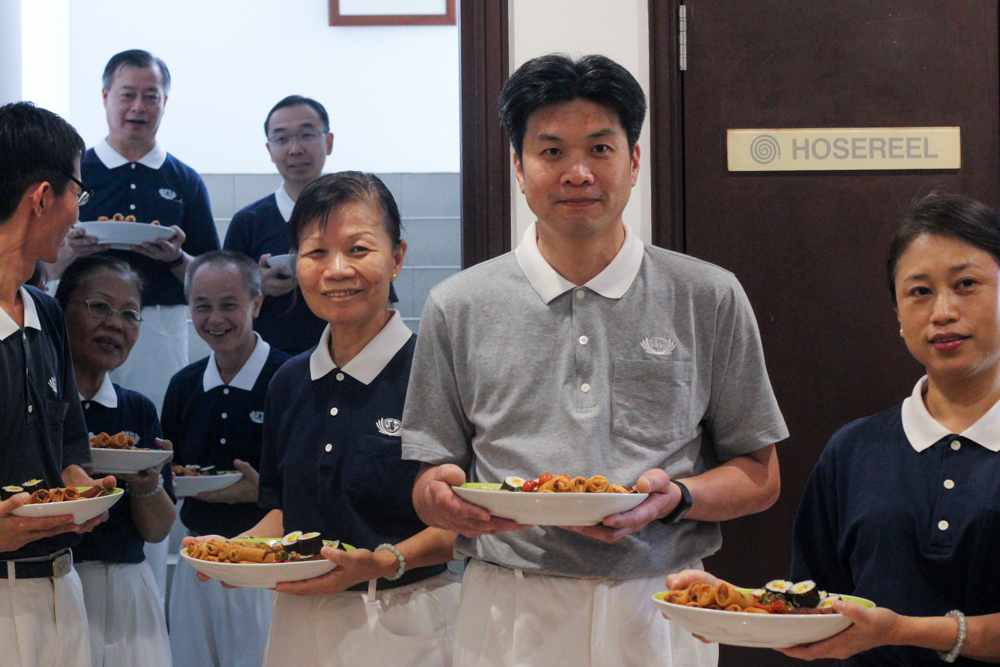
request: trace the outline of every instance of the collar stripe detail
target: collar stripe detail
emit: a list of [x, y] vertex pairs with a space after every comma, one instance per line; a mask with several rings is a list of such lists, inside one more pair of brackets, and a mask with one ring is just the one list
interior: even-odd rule
[[[955, 435], [933, 418], [925, 406], [923, 398], [923, 389], [927, 379], [926, 375], [917, 382], [911, 395], [903, 401], [901, 415], [904, 432], [913, 449], [919, 453], [924, 451], [943, 439]], [[998, 402], [973, 425], [959, 435], [994, 452], [1000, 452], [1000, 402]]]
[[[378, 376], [399, 350], [405, 346], [413, 334], [403, 321], [398, 311], [392, 311], [392, 316], [380, 332], [349, 362], [339, 370], [366, 385], [370, 384]], [[310, 376], [313, 381], [319, 380], [338, 368], [329, 353], [330, 328], [328, 324], [310, 358]]]
[[[131, 162], [112, 148], [106, 138], [94, 146], [94, 150], [97, 156], [107, 169], [115, 169]], [[155, 170], [160, 169], [166, 160], [167, 153], [163, 147], [157, 142], [152, 150], [136, 162]]]
[[226, 386], [247, 391], [252, 390], [268, 358], [271, 346], [261, 338], [259, 334], [253, 332], [257, 342], [252, 353], [240, 370], [228, 385], [223, 381], [219, 372], [214, 351], [210, 354], [206, 368], [203, 375], [203, 389], [206, 393], [219, 386]]

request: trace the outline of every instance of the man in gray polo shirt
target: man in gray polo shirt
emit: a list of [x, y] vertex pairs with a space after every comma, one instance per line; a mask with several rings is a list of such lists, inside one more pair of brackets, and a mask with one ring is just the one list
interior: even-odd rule
[[[744, 292], [732, 274], [705, 262], [643, 244], [621, 218], [639, 170], [638, 138], [646, 112], [642, 88], [625, 69], [601, 55], [572, 60], [554, 54], [528, 61], [511, 76], [500, 96], [501, 116], [512, 142], [518, 183], [537, 219], [515, 251], [465, 271], [434, 288], [424, 308], [403, 421], [403, 457], [424, 462], [413, 493], [416, 510], [427, 524], [460, 532], [455, 551], [473, 559], [465, 576], [454, 651], [456, 665], [715, 665], [718, 651], [659, 617], [650, 601], [665, 575], [699, 562], [722, 545], [718, 522], [763, 510], [775, 502], [780, 486], [774, 443], [788, 436], [768, 380], [755, 319]], [[467, 470], [471, 481], [498, 482], [510, 475], [533, 479], [546, 472], [587, 476], [598, 474], [651, 495], [634, 510], [606, 518], [601, 526], [573, 528], [519, 526], [460, 499], [450, 487], [465, 482]]]

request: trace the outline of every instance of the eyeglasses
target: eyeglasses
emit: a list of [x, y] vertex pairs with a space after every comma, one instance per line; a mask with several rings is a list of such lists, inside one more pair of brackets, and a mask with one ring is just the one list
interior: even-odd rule
[[81, 192], [76, 195], [79, 207], [87, 203], [94, 193], [92, 189], [87, 188], [83, 183], [66, 170], [60, 167], [55, 167], [58, 171], [62, 173], [70, 179], [81, 188]]
[[321, 137], [321, 133], [317, 130], [307, 130], [297, 134], [285, 135], [280, 135], [270, 138], [269, 142], [280, 148], [286, 148], [290, 146], [293, 140], [298, 140], [299, 144], [304, 146], [313, 144], [319, 141]]
[[85, 305], [89, 314], [94, 320], [105, 321], [109, 319], [113, 316], [117, 316], [120, 321], [125, 328], [133, 329], [137, 329], [143, 321], [143, 319], [138, 311], [130, 309], [116, 310], [104, 300], [98, 299], [80, 300], [82, 299], [70, 299], [71, 302], [81, 303]]

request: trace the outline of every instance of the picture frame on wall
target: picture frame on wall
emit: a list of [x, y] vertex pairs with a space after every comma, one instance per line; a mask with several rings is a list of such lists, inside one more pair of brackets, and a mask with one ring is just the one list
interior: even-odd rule
[[329, 26], [387, 26], [456, 25], [456, 0], [329, 0]]

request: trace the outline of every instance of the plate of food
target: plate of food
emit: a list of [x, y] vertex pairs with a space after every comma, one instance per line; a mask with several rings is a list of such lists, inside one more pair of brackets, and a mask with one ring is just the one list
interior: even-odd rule
[[290, 276], [294, 276], [295, 274], [294, 263], [296, 258], [296, 254], [284, 254], [280, 255], [275, 255], [268, 259], [268, 265], [273, 268], [276, 267], [280, 267], [285, 275]]
[[717, 586], [694, 582], [687, 589], [657, 593], [652, 598], [669, 619], [691, 632], [713, 642], [738, 646], [768, 648], [784, 648], [821, 641], [839, 633], [853, 624], [849, 619], [834, 611], [831, 605], [834, 600], [840, 599], [870, 608], [875, 606], [874, 602], [854, 596], [831, 594], [819, 590], [813, 581], [794, 583], [776, 579], [758, 590], [740, 588], [724, 582]]
[[28, 504], [13, 510], [12, 515], [36, 518], [48, 517], [72, 514], [75, 522], [81, 524], [103, 513], [123, 497], [122, 489], [118, 488], [109, 489], [104, 487], [64, 487], [47, 489], [40, 480], [34, 479], [17, 486], [7, 486], [2, 488], [0, 499], [5, 500], [20, 492], [27, 492], [31, 494]]
[[176, 464], [171, 467], [174, 474], [174, 490], [177, 497], [193, 496], [205, 492], [220, 490], [234, 485], [243, 478], [243, 473], [234, 470], [216, 471], [214, 466], [199, 466], [195, 465], [181, 466]]
[[237, 538], [225, 541], [213, 540], [192, 545], [183, 549], [180, 553], [182, 559], [199, 572], [233, 586], [255, 588], [272, 588], [279, 583], [305, 580], [326, 574], [336, 568], [336, 564], [320, 556], [320, 550], [326, 545], [352, 552], [355, 548], [336, 541], [324, 540], [319, 533], [302, 533], [297, 531], [280, 538]]
[[133, 437], [121, 432], [110, 437], [107, 433], [102, 433], [90, 438], [92, 466], [95, 471], [110, 474], [130, 474], [139, 472], [148, 468], [160, 466], [172, 458], [172, 452], [167, 450], [137, 448]]
[[145, 242], [154, 242], [160, 238], [168, 238], [174, 235], [174, 230], [168, 227], [161, 226], [158, 221], [154, 220], [148, 223], [137, 222], [134, 216], [123, 216], [119, 213], [110, 219], [101, 215], [98, 220], [78, 223], [79, 227], [83, 229], [87, 235], [97, 238], [99, 243], [108, 244], [112, 249], [129, 250], [131, 245], [139, 245]]
[[635, 489], [609, 483], [603, 476], [595, 475], [588, 478], [546, 473], [533, 481], [508, 476], [503, 483], [468, 483], [454, 489], [457, 494], [467, 501], [487, 509], [493, 516], [510, 519], [525, 525], [585, 526], [600, 524], [605, 517], [632, 509], [643, 501], [648, 494], [637, 493]]

